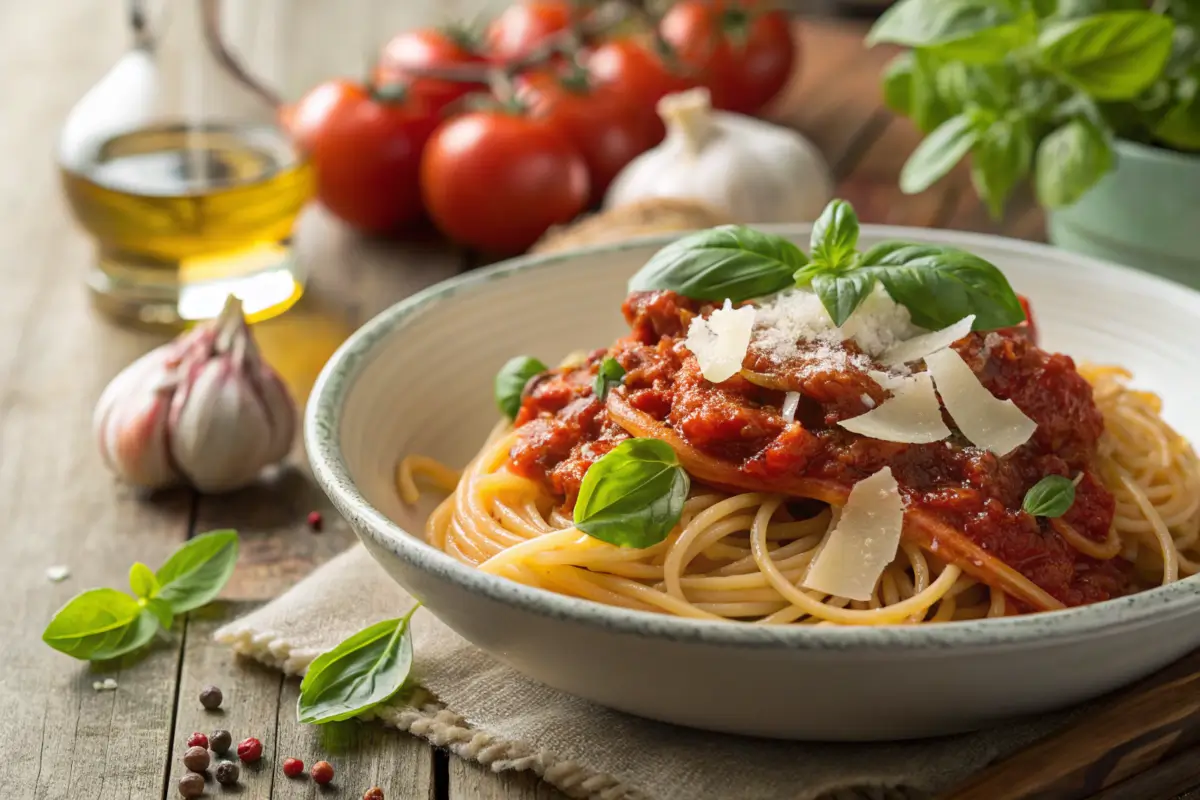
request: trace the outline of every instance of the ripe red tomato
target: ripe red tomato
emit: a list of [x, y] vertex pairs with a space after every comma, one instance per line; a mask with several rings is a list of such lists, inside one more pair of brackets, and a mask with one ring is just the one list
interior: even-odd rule
[[791, 75], [796, 57], [796, 45], [786, 13], [776, 10], [759, 11], [750, 3], [715, 0], [683, 0], [674, 4], [661, 21], [659, 30], [664, 39], [674, 48], [679, 59], [710, 91], [714, 107], [747, 114], [757, 113], [784, 88]]
[[655, 143], [655, 134], [643, 110], [630, 103], [611, 86], [595, 84], [585, 72], [577, 69], [565, 72], [543, 70], [521, 76], [518, 92], [518, 99], [528, 106], [530, 113], [556, 128], [576, 146], [587, 165], [591, 188], [591, 204], [601, 201], [608, 186], [624, 166]]
[[331, 212], [355, 228], [376, 233], [391, 231], [420, 219], [422, 208], [418, 182], [421, 152], [440, 120], [420, 99], [380, 97], [364, 86], [340, 79], [321, 84], [304, 97], [296, 107], [292, 122], [299, 140], [311, 155], [315, 172], [318, 198]]
[[664, 96], [694, 87], [697, 81], [670, 70], [649, 45], [635, 38], [621, 38], [604, 43], [585, 57], [586, 68], [596, 83], [610, 88], [617, 95], [623, 97], [630, 107], [639, 109], [653, 132], [651, 145], [659, 143], [665, 134], [665, 129], [655, 110], [656, 103]]
[[539, 44], [549, 36], [567, 28], [571, 18], [571, 3], [566, 0], [524, 0], [510, 6], [488, 26], [486, 34], [488, 52], [492, 59], [499, 62], [507, 62], [525, 57]]
[[547, 121], [504, 111], [479, 111], [453, 118], [441, 126], [429, 141], [421, 163], [421, 189], [426, 208], [439, 229], [454, 240], [490, 253], [509, 254], [525, 250], [553, 225], [569, 221], [585, 208], [589, 192], [587, 165], [575, 147]]
[[470, 92], [487, 90], [486, 82], [455, 81], [426, 77], [411, 78], [407, 70], [425, 68], [453, 69], [473, 65], [485, 65], [487, 60], [475, 48], [468, 34], [452, 29], [420, 29], [399, 33], [384, 47], [376, 74], [378, 83], [407, 82], [411, 92], [425, 100], [432, 109], [439, 111]]

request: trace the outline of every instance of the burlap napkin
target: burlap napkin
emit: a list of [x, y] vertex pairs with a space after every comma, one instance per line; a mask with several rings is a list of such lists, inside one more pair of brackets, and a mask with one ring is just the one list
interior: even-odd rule
[[[1072, 714], [1055, 714], [978, 733], [916, 742], [879, 744], [821, 744], [781, 742], [707, 733], [644, 720], [606, 709], [537, 684], [480, 652], [423, 609], [414, 617], [415, 676], [423, 690], [375, 715], [384, 722], [499, 771], [530, 769], [571, 796], [609, 800], [811, 800], [815, 798], [917, 798], [949, 788], [1000, 756], [1010, 753], [1068, 722]], [[299, 676], [317, 654], [372, 623], [402, 614], [413, 602], [358, 545], [320, 568], [278, 599], [217, 631], [216, 638], [247, 656]]]

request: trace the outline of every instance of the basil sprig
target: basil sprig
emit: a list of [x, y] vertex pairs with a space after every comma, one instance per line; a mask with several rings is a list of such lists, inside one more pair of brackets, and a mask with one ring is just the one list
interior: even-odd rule
[[546, 371], [548, 367], [537, 359], [527, 356], [516, 356], [504, 364], [494, 379], [494, 395], [498, 407], [510, 420], [515, 419], [520, 410], [524, 389], [530, 379]]
[[1071, 479], [1057, 475], [1050, 475], [1042, 479], [1029, 489], [1024, 498], [1022, 506], [1024, 511], [1033, 516], [1049, 518], [1062, 517], [1071, 507], [1075, 501], [1076, 485]]
[[169, 630], [175, 615], [200, 607], [216, 597], [232, 573], [238, 554], [238, 539], [236, 531], [213, 531], [196, 537], [183, 545], [156, 573], [139, 561], [130, 568], [129, 581], [134, 597], [114, 589], [93, 589], [76, 596], [57, 612], [43, 633], [43, 641], [55, 649], [80, 660], [99, 661], [120, 657], [140, 649], [150, 642], [160, 628]]
[[621, 383], [626, 373], [625, 369], [613, 357], [605, 357], [600, 363], [593, 387], [595, 395], [600, 402], [604, 402], [610, 390]]
[[738, 302], [774, 293], [791, 286], [794, 274], [809, 261], [802, 251], [787, 239], [739, 225], [724, 225], [685, 236], [659, 250], [629, 282], [629, 291], [670, 290], [697, 300]]
[[[793, 286], [810, 286], [836, 325], [842, 325], [880, 282], [895, 302], [907, 308], [915, 324], [936, 331], [974, 314], [974, 330], [989, 330], [1017, 325], [1025, 319], [1019, 300], [1001, 271], [985, 260], [955, 248], [933, 245], [891, 242], [878, 245], [861, 254], [858, 250], [859, 223], [853, 208], [843, 200], [833, 200], [814, 225], [811, 240], [811, 260], [783, 237], [758, 231], [739, 240], [721, 236], [723, 258], [715, 259], [709, 231], [680, 239], [660, 251], [630, 282], [631, 290], [649, 288], [670, 289], [693, 299], [742, 301]], [[762, 275], [781, 276], [785, 261], [778, 256], [792, 248], [799, 254], [786, 262], [800, 264], [788, 281], [759, 282]], [[747, 247], [733, 255], [741, 240]], [[721, 294], [733, 288], [735, 294]]]
[[690, 479], [680, 464], [674, 451], [667, 443], [651, 438], [634, 438], [625, 440], [590, 466], [584, 476], [574, 510], [574, 525], [590, 536], [620, 547], [645, 548], [663, 541], [679, 521], [690, 486]]
[[418, 605], [401, 618], [387, 620], [367, 627], [316, 658], [309, 667], [302, 682], [297, 707], [297, 719], [303, 723], [319, 724], [344, 720], [357, 716], [391, 699], [402, 689], [411, 671], [413, 655], [410, 621]]

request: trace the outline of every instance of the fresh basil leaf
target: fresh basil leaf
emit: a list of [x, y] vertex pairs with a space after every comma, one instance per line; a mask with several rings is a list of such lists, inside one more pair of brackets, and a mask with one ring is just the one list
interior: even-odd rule
[[982, 135], [972, 152], [972, 182], [977, 192], [985, 201], [993, 218], [998, 219], [1002, 218], [1007, 199], [1018, 182], [1028, 175], [1032, 163], [1033, 137], [1027, 121], [1020, 117], [1010, 117], [994, 121]]
[[148, 631], [142, 607], [132, 597], [114, 589], [92, 589], [75, 597], [57, 612], [43, 633], [43, 642], [65, 654], [81, 660], [103, 660], [123, 655], [145, 644], [153, 637], [157, 624], [152, 615], [147, 615], [149, 620]]
[[1071, 205], [1098, 182], [1113, 167], [1114, 157], [1112, 149], [1101, 132], [1092, 124], [1082, 119], [1075, 119], [1048, 134], [1038, 147], [1036, 159], [1036, 186], [1039, 203], [1048, 208], [1057, 208]]
[[1196, 74], [1181, 80], [1178, 89], [1178, 99], [1153, 129], [1154, 137], [1172, 147], [1181, 150], [1200, 150], [1200, 87], [1200, 64]]
[[606, 357], [600, 363], [594, 383], [593, 388], [594, 393], [600, 402], [604, 402], [607, 398], [609, 391], [615, 386], [620, 385], [626, 371], [614, 358]]
[[870, 293], [875, 284], [877, 275], [867, 270], [853, 269], [840, 273], [819, 273], [812, 278], [813, 289], [836, 326], [840, 326], [845, 322]]
[[971, 107], [980, 107], [996, 110], [1008, 109], [1014, 105], [1021, 79], [1013, 65], [1009, 63], [990, 65], [976, 65], [959, 62], [948, 62], [939, 70], [936, 78], [939, 94], [950, 108], [954, 109], [956, 113]]
[[1099, 100], [1130, 100], [1157, 80], [1171, 51], [1173, 24], [1169, 18], [1148, 10], [1108, 12], [1054, 24], [1043, 31], [1037, 40], [1041, 59], [1047, 68]]
[[928, 134], [957, 113], [961, 111], [961, 107], [951, 105], [942, 92], [941, 72], [946, 69], [953, 69], [952, 62], [948, 63], [927, 52], [918, 50], [912, 52], [914, 70], [912, 88], [913, 121], [921, 131]]
[[410, 622], [415, 606], [405, 617], [377, 623], [348, 638], [329, 651], [317, 657], [310, 665], [302, 682], [297, 708], [297, 719], [303, 723], [326, 723], [349, 719], [389, 700], [401, 690], [410, 673], [412, 664], [412, 639]]
[[158, 598], [150, 598], [139, 601], [143, 606], [145, 610], [152, 614], [160, 626], [165, 630], [169, 630], [173, 624], [174, 614], [169, 605], [164, 601]]
[[670, 446], [659, 440], [647, 438], [633, 438], [626, 440], [592, 464], [584, 475], [574, 512], [574, 526], [590, 536], [620, 547], [645, 548], [663, 541], [679, 521], [690, 486], [690, 480]]
[[885, 242], [869, 250], [863, 257], [861, 270], [873, 272], [895, 302], [906, 307], [916, 325], [932, 330], [941, 330], [973, 313], [976, 318], [972, 329], [982, 331], [1009, 327], [1024, 321], [1025, 315], [1019, 300], [1002, 272], [992, 264], [977, 256], [955, 248], [934, 245]]
[[1091, 16], [1106, 12], [1122, 10], [1144, 10], [1146, 6], [1145, 0], [1058, 0], [1055, 16], [1061, 19], [1073, 19]]
[[217, 596], [231, 575], [236, 564], [239, 546], [237, 533], [231, 529], [207, 533], [194, 537], [173, 554], [157, 571], [156, 577], [161, 587], [157, 596], [169, 605], [175, 614], [180, 614], [207, 604]]
[[844, 200], [834, 199], [829, 203], [815, 222], [810, 237], [810, 256], [812, 260], [834, 269], [849, 266], [855, 256], [857, 243], [859, 236], [859, 222], [852, 206]]
[[985, 63], [1003, 60], [1009, 53], [1030, 40], [1032, 33], [1030, 26], [1020, 21], [1008, 5], [990, 0], [901, 0], [886, 11], [873, 26], [866, 40], [869, 47], [879, 43], [890, 43], [932, 50], [943, 56], [976, 63]]
[[915, 63], [911, 51], [898, 54], [888, 63], [883, 75], [883, 94], [885, 105], [895, 112], [911, 117], [914, 112], [914, 99]]
[[1023, 510], [1033, 516], [1049, 518], [1062, 517], [1074, 503], [1076, 491], [1075, 484], [1071, 479], [1057, 475], [1051, 475], [1042, 479], [1027, 491], [1023, 501]]
[[136, 597], [146, 599], [155, 597], [159, 591], [160, 585], [152, 570], [142, 562], [136, 562], [130, 567], [129, 580], [130, 587]]
[[775, 293], [791, 285], [793, 274], [809, 261], [801, 250], [785, 238], [738, 225], [725, 225], [691, 234], [675, 241], [658, 251], [629, 282], [629, 291], [669, 290], [697, 300], [738, 302]]
[[900, 173], [900, 187], [905, 194], [914, 194], [923, 191], [949, 172], [971, 149], [978, 139], [979, 133], [973, 120], [965, 114], [959, 114], [947, 120], [922, 141], [905, 163]]
[[530, 379], [544, 372], [548, 369], [540, 360], [527, 356], [516, 356], [503, 365], [494, 379], [494, 395], [498, 408], [511, 420], [515, 419], [521, 408], [524, 390]]

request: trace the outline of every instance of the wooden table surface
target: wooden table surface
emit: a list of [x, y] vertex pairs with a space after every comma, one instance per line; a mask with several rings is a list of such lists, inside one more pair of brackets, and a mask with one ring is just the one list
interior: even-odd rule
[[[217, 500], [180, 491], [147, 501], [116, 484], [103, 468], [90, 429], [91, 407], [114, 373], [161, 339], [114, 327], [91, 311], [82, 281], [92, 248], [68, 218], [53, 165], [52, 144], [67, 110], [119, 55], [126, 37], [111, 1], [39, 4], [0, 3], [0, 241], [0, 504], [5, 518], [0, 579], [9, 603], [0, 618], [0, 796], [7, 798], [174, 798], [184, 740], [189, 732], [216, 727], [195, 701], [200, 685], [218, 684], [227, 698], [222, 724], [238, 738], [255, 734], [266, 744], [262, 775], [248, 769], [240, 796], [249, 798], [357, 797], [377, 783], [390, 798], [475, 800], [561, 797], [528, 775], [496, 774], [436, 751], [418, 739], [351, 722], [321, 729], [297, 724], [294, 711], [298, 682], [236, 660], [208, 635], [222, 621], [278, 593], [353, 541], [309, 479], [299, 446], [291, 469], [260, 487]], [[898, 170], [918, 139], [913, 127], [881, 107], [878, 73], [892, 52], [862, 47], [863, 22], [802, 20], [803, 68], [773, 116], [810, 136], [839, 176], [839, 194], [853, 202], [864, 221], [1003, 232], [1026, 238], [1042, 238], [1042, 217], [1026, 196], [1001, 225], [988, 220], [961, 169], [923, 195], [904, 197], [895, 188]], [[235, 527], [242, 533], [242, 556], [223, 603], [178, 625], [171, 643], [117, 674], [118, 691], [95, 692], [96, 673], [42, 644], [39, 633], [56, 609], [72, 595], [90, 586], [124, 586], [127, 568], [136, 559], [155, 566], [190, 535], [219, 527]], [[480, 259], [437, 242], [401, 244], [364, 241], [314, 211], [304, 218], [298, 238], [301, 256], [313, 271], [310, 291], [295, 310], [256, 329], [261, 345], [301, 399], [333, 348], [358, 324], [417, 289], [477, 265]], [[284, 756], [333, 761], [339, 770], [334, 792], [317, 792], [311, 781], [286, 780], [275, 766]], [[331, 522], [320, 535], [308, 531], [304, 518], [311, 509], [323, 509]], [[47, 580], [45, 570], [67, 564], [72, 576], [58, 585]]]

